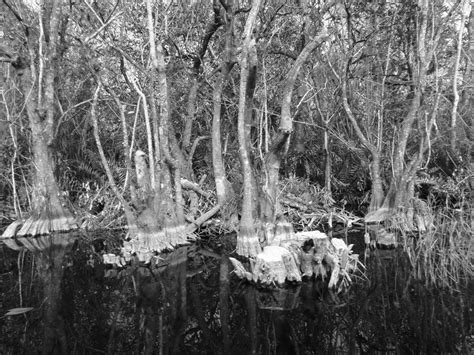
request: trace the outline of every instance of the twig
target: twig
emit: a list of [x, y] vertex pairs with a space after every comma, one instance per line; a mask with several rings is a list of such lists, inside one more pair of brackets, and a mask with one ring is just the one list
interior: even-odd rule
[[114, 16], [109, 19], [106, 23], [103, 23], [101, 27], [100, 27], [92, 34], [85, 39], [84, 43], [88, 44], [87, 43], [94, 38], [103, 30], [107, 27], [117, 18], [122, 15], [122, 12], [119, 12]]

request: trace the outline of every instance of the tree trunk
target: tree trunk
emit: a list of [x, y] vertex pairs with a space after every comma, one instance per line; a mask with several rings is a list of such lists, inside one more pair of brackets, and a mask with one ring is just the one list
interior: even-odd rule
[[[222, 24], [220, 10], [221, 5], [218, 0], [213, 0], [213, 8], [214, 16], [212, 20], [208, 25], [206, 29], [197, 55], [193, 57], [192, 82], [188, 97], [187, 108], [187, 119], [185, 122], [183, 133], [183, 141], [182, 146], [187, 152], [191, 144], [192, 125], [195, 119], [196, 101], [199, 88], [202, 82], [200, 75], [200, 68], [211, 39], [214, 34]], [[226, 2], [221, 0], [223, 4]]]
[[370, 173], [372, 178], [371, 199], [369, 207], [369, 212], [375, 211], [382, 206], [383, 199], [383, 189], [380, 168], [380, 158], [382, 152], [381, 137], [381, 127], [379, 127], [378, 132], [379, 137], [378, 138], [379, 144], [375, 145], [364, 134], [349, 104], [348, 95], [348, 67], [346, 67], [342, 79], [342, 101], [344, 109], [355, 132], [357, 137], [362, 144], [370, 153], [372, 160], [370, 167]]
[[324, 127], [324, 160], [325, 172], [324, 177], [325, 181], [324, 186], [326, 190], [327, 193], [332, 197], [331, 186], [332, 164], [330, 146], [330, 141], [329, 137], [328, 128], [329, 122], [327, 121], [323, 121]]
[[152, 249], [158, 250], [187, 242], [184, 223], [183, 199], [182, 194], [179, 162], [171, 154], [169, 139], [169, 105], [168, 84], [166, 72], [166, 67], [161, 40], [156, 41], [152, 5], [151, 0], [146, 0], [152, 76], [152, 91], [151, 100], [154, 131], [154, 140], [155, 150], [159, 150], [160, 155], [155, 157], [161, 164], [157, 160], [156, 173], [158, 182], [154, 188], [154, 196], [152, 204], [142, 215], [145, 223], [143, 233], [139, 233], [139, 239], [145, 242], [151, 239], [156, 239], [151, 243], [156, 247]]
[[[467, 86], [463, 93], [462, 110], [465, 114], [465, 119], [467, 123], [467, 138], [470, 143], [467, 156], [468, 162], [468, 167], [470, 168], [471, 172], [474, 171], [474, 115], [471, 113], [474, 112], [474, 0], [471, 0], [471, 11], [469, 19], [469, 43], [468, 54], [469, 56], [466, 77]], [[474, 228], [474, 177], [471, 175], [469, 183], [471, 189], [469, 198], [471, 211], [471, 228]]]
[[467, 124], [467, 137], [470, 144], [469, 146], [468, 163], [473, 171], [474, 169], [474, 117], [473, 113], [474, 111], [474, 0], [471, 0], [471, 10], [469, 18], [468, 33], [468, 44], [469, 46], [467, 54], [468, 54], [467, 65], [465, 77], [466, 86], [462, 94], [461, 111]]
[[[395, 146], [393, 161], [393, 171], [389, 189], [384, 201], [383, 206], [391, 210], [405, 209], [411, 201], [408, 198], [408, 187], [416, 172], [416, 167], [412, 169], [405, 168], [405, 160], [406, 150], [409, 138], [412, 132], [412, 127], [419, 114], [421, 103], [422, 94], [426, 85], [426, 74], [429, 62], [431, 59], [428, 55], [436, 46], [434, 40], [430, 42], [431, 46], [430, 51], [427, 51], [426, 44], [428, 25], [428, 4], [427, 0], [419, 0], [419, 23], [417, 27], [417, 41], [415, 45], [416, 51], [415, 55], [416, 59], [413, 67], [417, 68], [417, 72], [414, 75], [414, 82], [413, 86], [414, 94], [408, 111], [402, 123]], [[412, 159], [412, 164], [416, 161]]]
[[213, 110], [212, 133], [212, 155], [215, 181], [218, 204], [223, 206], [229, 197], [229, 190], [230, 185], [226, 177], [222, 154], [221, 135], [221, 118], [222, 94], [224, 86], [233, 65], [230, 60], [233, 58], [234, 45], [233, 41], [234, 21], [234, 11], [233, 0], [229, 0], [226, 9], [226, 38], [223, 61], [221, 64], [221, 71], [214, 88], [213, 97]]
[[453, 79], [452, 83], [453, 95], [454, 96], [452, 110], [451, 114], [450, 137], [450, 149], [452, 154], [456, 157], [455, 160], [460, 160], [456, 158], [458, 154], [457, 149], [458, 146], [457, 141], [457, 132], [458, 110], [458, 106], [460, 98], [458, 88], [459, 67], [461, 58], [461, 54], [463, 43], [463, 34], [465, 27], [465, 21], [468, 2], [463, 0], [463, 6], [461, 6], [461, 20], [459, 26], [457, 41], [457, 48], [454, 66], [453, 71]]
[[183, 133], [183, 141], [182, 146], [185, 150], [189, 149], [191, 143], [192, 125], [195, 118], [196, 102], [198, 90], [200, 83], [198, 79], [198, 74], [194, 72], [191, 87], [189, 94], [187, 105], [187, 117], [184, 128]]
[[369, 213], [378, 209], [382, 206], [384, 200], [384, 196], [383, 185], [380, 168], [380, 150], [378, 150], [372, 154], [372, 161], [370, 165], [370, 174], [372, 182], [371, 193], [371, 199], [369, 207]]
[[[291, 112], [291, 100], [295, 82], [300, 69], [306, 60], [310, 53], [326, 39], [326, 35], [324, 34], [314, 38], [304, 47], [287, 75], [283, 95], [283, 99], [281, 111], [281, 118], [278, 133], [266, 157], [265, 162], [266, 181], [264, 189], [265, 195], [261, 200], [262, 206], [262, 221], [273, 226], [277, 221], [279, 208], [278, 197], [278, 191], [279, 173], [281, 161], [287, 151], [287, 146], [293, 126]], [[267, 236], [267, 242], [271, 242], [270, 238], [280, 238], [281, 236], [273, 235], [275, 236]]]
[[52, 149], [47, 143], [43, 134], [44, 126], [41, 122], [30, 122], [30, 127], [32, 131], [32, 147], [34, 166], [33, 178], [32, 211], [31, 215], [17, 234], [17, 236], [25, 236], [30, 235], [34, 236], [46, 234], [56, 231], [65, 231], [77, 228], [74, 218], [67, 208], [63, 207], [60, 198], [60, 193], [54, 173], [55, 167], [52, 155]]
[[[214, 109], [212, 125], [212, 153], [214, 174], [218, 203], [223, 206], [227, 200], [227, 188], [228, 184], [226, 181], [225, 169], [222, 156], [221, 133], [220, 134], [221, 126], [221, 107], [222, 91], [224, 82], [225, 74], [222, 72], [218, 80], [214, 89], [213, 100]], [[223, 65], [221, 70], [224, 71], [225, 64]]]
[[238, 133], [240, 158], [243, 177], [243, 194], [242, 209], [240, 227], [237, 240], [237, 253], [244, 256], [251, 257], [256, 256], [261, 250], [261, 248], [254, 225], [255, 200], [253, 184], [254, 180], [249, 153], [249, 147], [250, 143], [249, 132], [250, 128], [248, 123], [250, 111], [249, 108], [255, 86], [256, 76], [256, 54], [255, 41], [252, 37], [252, 33], [262, 0], [253, 0], [251, 9], [246, 22], [244, 30], [244, 42], [242, 46], [241, 61], [239, 108], [238, 113]]

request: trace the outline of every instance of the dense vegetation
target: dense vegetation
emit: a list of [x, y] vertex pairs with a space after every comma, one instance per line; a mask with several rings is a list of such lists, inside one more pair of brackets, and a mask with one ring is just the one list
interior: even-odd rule
[[[474, 21], [470, 1], [311, 1], [235, 1], [98, 1], [70, 2], [58, 0], [46, 2], [4, 0], [0, 5], [3, 27], [0, 55], [3, 79], [0, 130], [2, 205], [12, 206], [14, 212], [2, 214], [16, 220], [5, 232], [5, 236], [39, 234], [81, 228], [110, 228], [128, 225], [129, 238], [151, 238], [153, 249], [160, 250], [183, 242], [211, 218], [219, 216], [219, 230], [237, 230], [237, 253], [252, 257], [278, 233], [290, 233], [284, 226], [301, 230], [333, 225], [333, 220], [350, 224], [353, 218], [347, 211], [386, 224], [387, 228], [424, 235], [420, 243], [459, 253], [452, 270], [464, 267], [472, 274], [470, 237], [473, 229], [473, 187]], [[414, 260], [439, 259], [439, 253], [428, 247], [413, 253]]]
[[[143, 0], [47, 0], [1, 0], [0, 7], [0, 222], [3, 234], [0, 238], [0, 353], [30, 353], [42, 347], [44, 353], [206, 353], [239, 351], [253, 353], [371, 352], [472, 353], [472, 303], [474, 211], [474, 29], [473, 0]], [[316, 235], [319, 229], [329, 233], [319, 240], [326, 254], [317, 255], [313, 239], [300, 241], [296, 276], [321, 275], [322, 279], [274, 289], [246, 285], [230, 275], [236, 255], [261, 258], [262, 248], [303, 235]], [[343, 241], [333, 236], [344, 236], [364, 258], [366, 275], [354, 274], [348, 247], [328, 260], [330, 243]], [[335, 272], [345, 280], [357, 280], [348, 293], [329, 286]], [[273, 270], [257, 259], [238, 258], [262, 270]], [[370, 251], [369, 245], [392, 246], [399, 242], [403, 249]], [[310, 275], [301, 267], [306, 260]]]

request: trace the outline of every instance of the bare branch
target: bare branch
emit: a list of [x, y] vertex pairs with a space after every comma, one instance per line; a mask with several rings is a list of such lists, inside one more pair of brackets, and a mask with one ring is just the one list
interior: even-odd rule
[[97, 106], [99, 93], [102, 85], [99, 80], [98, 85], [94, 93], [93, 100], [91, 108], [91, 120], [92, 120], [94, 136], [101, 160], [103, 166], [106, 172], [107, 177], [110, 185], [116, 197], [118, 198], [127, 213], [131, 214], [131, 207], [120, 192], [115, 182], [112, 172], [108, 163], [100, 140], [98, 122], [96, 114], [96, 108]]
[[101, 32], [107, 28], [114, 20], [123, 14], [123, 12], [119, 12], [108, 20], [107, 22], [103, 24], [92, 34], [87, 37], [84, 41], [86, 44], [94, 38]]

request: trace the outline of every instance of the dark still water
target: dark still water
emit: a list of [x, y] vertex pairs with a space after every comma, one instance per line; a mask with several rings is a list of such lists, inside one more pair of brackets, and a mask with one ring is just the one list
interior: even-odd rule
[[[163, 257], [159, 264], [147, 268], [136, 265], [117, 270], [101, 264], [101, 253], [114, 245], [113, 237], [92, 238], [83, 236], [76, 238], [61, 236], [18, 241], [25, 248], [15, 251], [5, 245], [0, 245], [0, 354], [143, 354], [421, 354], [452, 353], [469, 354], [474, 338], [472, 331], [472, 290], [451, 293], [429, 288], [411, 278], [409, 264], [401, 251], [374, 251], [366, 261], [366, 277], [353, 277], [354, 283], [346, 292], [337, 294], [329, 292], [322, 282], [309, 282], [283, 289], [266, 290], [253, 287], [235, 278], [228, 257], [221, 252], [211, 250], [204, 242], [181, 248]], [[225, 250], [225, 239], [222, 246], [215, 242], [218, 250]]]

